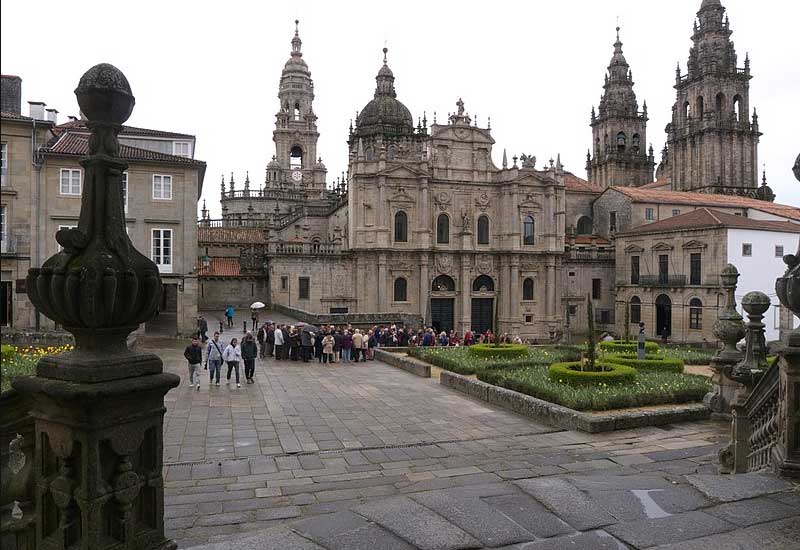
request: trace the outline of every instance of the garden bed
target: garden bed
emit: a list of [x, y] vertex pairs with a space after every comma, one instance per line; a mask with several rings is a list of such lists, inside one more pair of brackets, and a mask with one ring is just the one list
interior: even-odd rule
[[11, 380], [17, 377], [28, 376], [34, 376], [36, 373], [36, 366], [40, 358], [46, 355], [57, 355], [72, 349], [72, 345], [66, 344], [59, 346], [37, 347], [17, 347], [5, 344], [2, 347], [2, 362], [0, 365], [1, 372], [0, 379], [0, 391], [4, 392], [11, 389]]
[[457, 347], [412, 347], [408, 349], [409, 355], [446, 370], [466, 375], [471, 375], [484, 370], [518, 368], [537, 365], [544, 366], [556, 362], [576, 360], [580, 358], [580, 348], [573, 346], [529, 346], [527, 357], [512, 359], [479, 358], [471, 354], [468, 347], [459, 346]]
[[635, 354], [612, 354], [610, 353], [603, 356], [604, 361], [633, 367], [638, 371], [653, 371], [683, 373], [684, 362], [678, 358], [670, 357], [665, 354], [647, 354], [644, 359], [639, 360]]

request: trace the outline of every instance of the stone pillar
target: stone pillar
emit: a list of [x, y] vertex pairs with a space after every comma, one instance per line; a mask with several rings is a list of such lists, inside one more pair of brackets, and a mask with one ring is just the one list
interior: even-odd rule
[[430, 323], [429, 300], [430, 284], [429, 275], [428, 256], [424, 252], [419, 259], [419, 312], [424, 324]]
[[519, 293], [520, 282], [519, 271], [519, 260], [518, 256], [512, 256], [510, 259], [510, 284], [508, 289], [508, 293], [510, 297], [510, 321], [511, 325], [510, 330], [512, 333], [516, 331], [520, 324], [520, 313], [519, 308], [520, 304]]
[[778, 415], [779, 421], [779, 442], [774, 451], [777, 472], [781, 475], [800, 478], [800, 346], [791, 346], [783, 350], [779, 359], [780, 376], [779, 385], [779, 394], [780, 398]]
[[472, 259], [471, 255], [461, 254], [461, 324], [460, 331], [462, 335], [471, 327], [471, 268], [470, 263]]
[[37, 309], [75, 335], [76, 349], [71, 353], [39, 360], [36, 377], [18, 378], [13, 385], [19, 392], [33, 399], [32, 414], [35, 424], [36, 548], [95, 550], [123, 548], [127, 550], [164, 549], [176, 546], [164, 536], [162, 471], [164, 395], [179, 383], [179, 376], [162, 372], [162, 362], [156, 355], [130, 352], [126, 346], [126, 336], [155, 315], [162, 287], [158, 270], [151, 260], [136, 251], [125, 231], [120, 175], [128, 166], [118, 158], [118, 134], [133, 109], [134, 99], [124, 74], [109, 64], [99, 64], [83, 75], [75, 93], [90, 130], [89, 155], [80, 161], [85, 173], [79, 227], [59, 230], [55, 238], [64, 249], [46, 261], [42, 267], [30, 269], [27, 279], [28, 296]]
[[552, 257], [548, 257], [546, 268], [546, 316], [548, 321], [552, 321], [556, 315], [555, 310], [555, 298], [556, 294], [555, 281], [555, 261]]
[[387, 281], [387, 258], [385, 253], [380, 253], [378, 257], [378, 273], [376, 305], [379, 312], [384, 312], [389, 311], [387, 297], [388, 289], [394, 287]]

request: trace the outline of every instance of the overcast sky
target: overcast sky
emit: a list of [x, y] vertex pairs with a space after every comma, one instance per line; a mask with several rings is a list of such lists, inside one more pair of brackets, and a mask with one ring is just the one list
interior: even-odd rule
[[[23, 113], [29, 100], [43, 101], [60, 111], [60, 120], [78, 112], [73, 91], [82, 73], [97, 62], [110, 62], [126, 73], [137, 102], [129, 124], [197, 135], [196, 157], [208, 163], [203, 195], [215, 216], [219, 213], [219, 180], [233, 171], [240, 186], [248, 169], [253, 183], [263, 184], [265, 166], [275, 150], [272, 141], [279, 77], [289, 54], [295, 18], [299, 18], [303, 52], [315, 84], [315, 110], [321, 135], [318, 150], [328, 168], [329, 183], [346, 168], [349, 121], [372, 97], [385, 42], [399, 99], [410, 109], [415, 120], [426, 110], [430, 124], [435, 110], [442, 123], [460, 96], [481, 127], [491, 118], [495, 163], [499, 166], [503, 151], [536, 155], [540, 165], [560, 152], [565, 168], [585, 178], [585, 153], [591, 142], [589, 114], [602, 92], [603, 75], [611, 56], [618, 16], [625, 55], [632, 69], [639, 103], [646, 99], [650, 116], [647, 138], [657, 152], [662, 148], [674, 98], [673, 89], [676, 61], [685, 73], [693, 19], [702, 0], [647, 0], [522, 2], [500, 1], [474, 3], [405, 0], [401, 2], [328, 2], [308, 0], [291, 2], [112, 2], [3, 0], [0, 63], [3, 74], [16, 74], [23, 78]], [[800, 147], [800, 53], [797, 39], [800, 2], [724, 0], [741, 66], [746, 52], [750, 54], [752, 73], [750, 104], [757, 108], [762, 136], [758, 162], [766, 164], [768, 180], [780, 202], [800, 205], [800, 185], [790, 173]]]

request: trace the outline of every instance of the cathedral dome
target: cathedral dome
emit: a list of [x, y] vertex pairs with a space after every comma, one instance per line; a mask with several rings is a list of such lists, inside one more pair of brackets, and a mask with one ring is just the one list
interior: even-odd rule
[[379, 134], [405, 135], [413, 133], [413, 119], [409, 110], [403, 103], [396, 99], [396, 93], [394, 87], [394, 76], [387, 64], [386, 55], [388, 50], [384, 47], [384, 63], [378, 73], [376, 80], [377, 85], [374, 97], [360, 112], [356, 121], [356, 133], [360, 136]]

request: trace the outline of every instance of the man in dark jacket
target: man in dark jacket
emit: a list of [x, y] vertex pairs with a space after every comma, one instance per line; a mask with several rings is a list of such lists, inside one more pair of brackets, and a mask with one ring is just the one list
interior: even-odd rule
[[259, 358], [266, 358], [266, 340], [267, 328], [266, 323], [259, 328], [256, 338], [258, 342], [259, 352]]
[[197, 324], [198, 322], [198, 332], [201, 339], [202, 343], [205, 343], [208, 339], [207, 334], [208, 328], [208, 324], [206, 319], [202, 316], [198, 316]]
[[250, 384], [254, 383], [253, 379], [255, 366], [255, 361], [258, 354], [258, 350], [255, 339], [250, 331], [248, 332], [242, 340], [241, 345], [241, 353], [245, 368], [245, 374], [246, 382]]
[[313, 346], [312, 341], [313, 334], [303, 327], [300, 333], [300, 339], [302, 359], [303, 362], [308, 362], [312, 354], [312, 350]]
[[202, 363], [202, 350], [198, 337], [193, 337], [190, 345], [185, 348], [184, 355], [188, 362], [189, 371], [190, 387], [195, 387], [196, 383], [196, 390], [200, 391], [200, 375], [199, 371]]
[[275, 327], [272, 323], [267, 326], [266, 337], [266, 355], [272, 358], [275, 345]]

